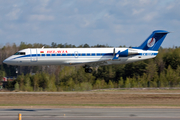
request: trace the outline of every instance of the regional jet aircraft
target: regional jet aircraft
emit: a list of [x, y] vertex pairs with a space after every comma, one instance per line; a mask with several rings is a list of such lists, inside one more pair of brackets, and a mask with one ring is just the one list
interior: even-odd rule
[[104, 65], [123, 64], [139, 61], [156, 57], [159, 48], [166, 36], [169, 32], [162, 30], [157, 30], [153, 32], [152, 33], [139, 47], [125, 48], [29, 48], [21, 50], [17, 52], [13, 55], [4, 60], [3, 63], [10, 65], [22, 66], [26, 66], [47, 65], [68, 65], [70, 66], [75, 65], [80, 65], [84, 66], [86, 74], [87, 73], [91, 73], [92, 71], [92, 67], [100, 66]]

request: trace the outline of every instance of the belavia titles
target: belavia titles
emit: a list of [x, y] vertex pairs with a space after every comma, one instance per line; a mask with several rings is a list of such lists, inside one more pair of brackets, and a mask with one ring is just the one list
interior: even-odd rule
[[84, 66], [85, 70], [85, 72], [89, 73], [93, 72], [91, 67], [101, 66], [103, 65], [124, 64], [139, 61], [156, 57], [159, 48], [166, 36], [169, 32], [162, 30], [155, 30], [139, 47], [125, 48], [29, 48], [18, 51], [18, 52], [4, 60], [3, 63], [10, 65], [23, 66], [27, 66], [48, 65], [68, 65], [70, 66], [75, 65], [80, 65]]

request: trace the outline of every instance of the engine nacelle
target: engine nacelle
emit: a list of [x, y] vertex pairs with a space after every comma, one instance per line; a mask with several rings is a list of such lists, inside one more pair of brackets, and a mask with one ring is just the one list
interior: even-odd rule
[[126, 57], [132, 55], [138, 55], [139, 54], [138, 51], [132, 50], [125, 49], [127, 50], [120, 52], [119, 57]]

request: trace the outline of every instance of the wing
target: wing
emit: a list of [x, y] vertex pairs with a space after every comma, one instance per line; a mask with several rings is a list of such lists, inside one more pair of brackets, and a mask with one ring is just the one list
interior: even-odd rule
[[113, 63], [109, 62], [112, 60], [103, 60], [105, 61], [101, 61], [89, 62], [75, 62], [69, 63], [69, 65], [80, 66], [86, 65], [92, 67], [96, 67], [106, 65], [110, 65]]
[[96, 67], [106, 65], [111, 65], [113, 63], [109, 62], [112, 60], [108, 60], [104, 61], [92, 62], [91, 62], [84, 64], [87, 65], [91, 67]]

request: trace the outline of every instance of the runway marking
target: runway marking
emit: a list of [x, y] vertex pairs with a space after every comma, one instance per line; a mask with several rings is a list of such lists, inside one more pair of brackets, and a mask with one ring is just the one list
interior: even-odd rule
[[[49, 116], [44, 116], [38, 115], [40, 116], [36, 115], [38, 116], [35, 115], [31, 116], [27, 116], [23, 115], [23, 117], [53, 117], [62, 118], [66, 117], [69, 118], [124, 118], [125, 117], [130, 118], [134, 118], [132, 117], [137, 118], [180, 118], [180, 115], [179, 117], [165, 116], [63, 116], [65, 115], [59, 116], [53, 116], [55, 115]], [[17, 115], [15, 116], [0, 116], [3, 117], [8, 117], [6, 118], [11, 117], [17, 117]]]

